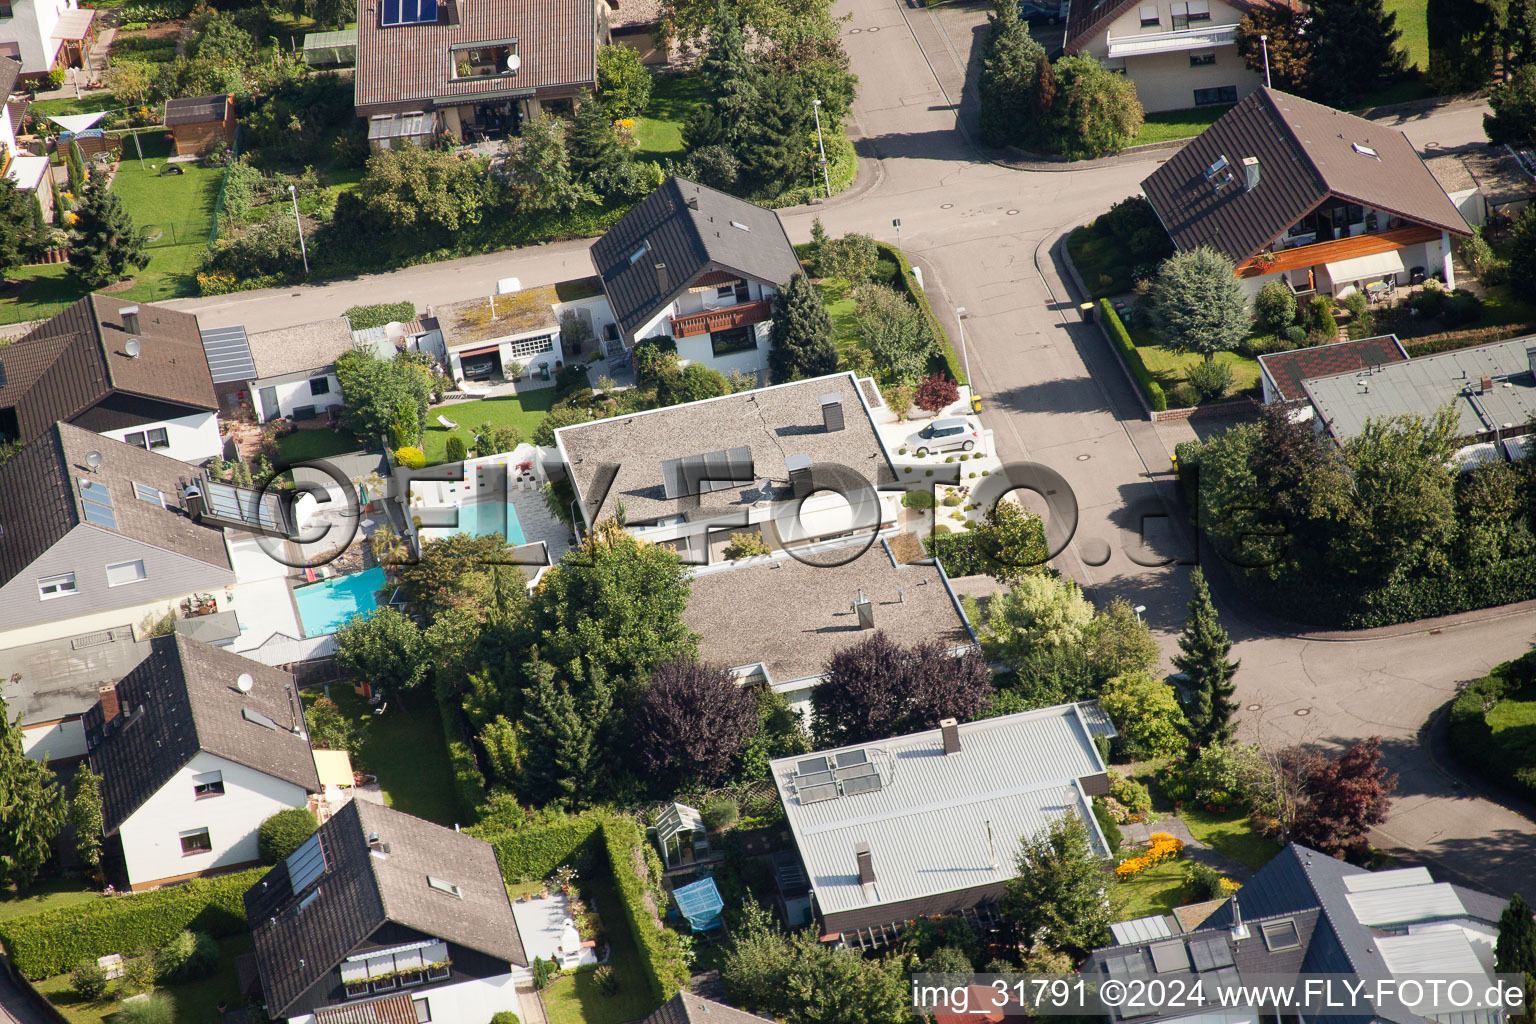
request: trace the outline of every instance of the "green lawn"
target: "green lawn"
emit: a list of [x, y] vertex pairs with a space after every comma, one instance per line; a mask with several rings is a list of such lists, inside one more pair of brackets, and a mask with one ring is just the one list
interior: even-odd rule
[[98, 891], [79, 878], [54, 878], [39, 882], [20, 894], [10, 885], [0, 888], [0, 920], [31, 915], [45, 910], [87, 903], [100, 898]]
[[849, 294], [850, 288], [845, 280], [833, 278], [820, 280], [816, 286], [833, 324], [833, 343], [840, 355], [859, 344], [861, 336], [858, 328], [854, 300]]
[[1179, 815], [1189, 828], [1192, 835], [1201, 843], [1256, 870], [1262, 867], [1280, 851], [1278, 844], [1254, 832], [1246, 812], [1219, 813], [1186, 807], [1180, 810]]
[[501, 398], [486, 399], [440, 407], [429, 411], [428, 426], [423, 437], [423, 446], [429, 465], [446, 461], [446, 444], [451, 432], [438, 423], [436, 418], [439, 413], [459, 425], [458, 433], [468, 447], [473, 448], [473, 432], [475, 428], [488, 422], [496, 426], [509, 425], [516, 427], [527, 441], [552, 406], [554, 399], [554, 388], [550, 387]]
[[1428, 70], [1428, 36], [1426, 16], [1428, 0], [1386, 0], [1385, 6], [1388, 11], [1397, 13], [1396, 25], [1403, 32], [1398, 44], [1407, 50], [1409, 67], [1416, 66], [1421, 73]]
[[592, 900], [603, 923], [604, 932], [611, 951], [610, 962], [619, 983], [617, 993], [605, 995], [594, 980], [592, 970], [579, 971], [558, 978], [543, 991], [542, 996], [549, 1024], [617, 1024], [642, 1018], [656, 1008], [650, 997], [642, 971], [640, 955], [620, 910], [620, 903], [611, 879], [604, 874], [600, 881], [583, 882], [583, 890]]
[[[1188, 370], [1203, 360], [1203, 356], [1194, 352], [1176, 352], [1160, 344], [1149, 329], [1139, 328], [1131, 331], [1131, 336], [1148, 370], [1166, 390], [1187, 378]], [[1223, 352], [1214, 357], [1216, 361], [1230, 365], [1233, 371], [1232, 395], [1257, 386], [1259, 375], [1257, 360], [1236, 352]]]
[[1182, 858], [1176, 858], [1153, 866], [1128, 879], [1115, 881], [1111, 896], [1118, 907], [1115, 920], [1124, 921], [1146, 916], [1171, 913], [1175, 908], [1189, 902], [1185, 893], [1185, 872], [1188, 862]]
[[[156, 998], [170, 1001], [174, 1009], [169, 1018], [181, 1024], [219, 1020], [218, 1006], [222, 1002], [234, 1008], [242, 1004], [234, 963], [236, 957], [250, 951], [253, 943], [248, 935], [240, 935], [219, 942], [221, 955], [218, 970], [213, 976], [198, 982], [167, 986], [157, 989]], [[39, 981], [36, 987], [62, 1014], [70, 1024], [101, 1024], [117, 1011], [121, 1006], [112, 995], [116, 984], [102, 1003], [79, 1002], [69, 989], [70, 979], [67, 974]]]
[[96, 112], [116, 109], [120, 106], [111, 93], [106, 92], [79, 97], [37, 101], [29, 104], [28, 111], [32, 115], [49, 116]]
[[1229, 110], [1229, 106], [1216, 105], [1188, 109], [1148, 113], [1143, 126], [1131, 142], [1133, 146], [1164, 142], [1189, 138], [1197, 135]]
[[643, 116], [636, 120], [634, 131], [637, 144], [636, 156], [655, 162], [680, 156], [683, 150], [682, 129], [693, 113], [705, 104], [705, 86], [700, 76], [693, 74], [655, 76], [650, 101]]
[[[430, 704], [430, 693], [417, 702], [423, 706], [406, 708], [393, 701], [383, 715], [375, 715], [365, 699], [355, 694], [349, 685], [332, 683], [329, 696], [359, 729], [361, 742], [359, 758], [368, 773], [376, 775], [388, 805], [413, 815], [451, 827], [455, 822], [452, 794], [452, 785], [440, 715]], [[306, 690], [303, 694], [306, 706], [323, 694], [320, 690]]]
[[1486, 720], [1493, 733], [1493, 742], [1500, 752], [1499, 760], [1511, 766], [1509, 770], [1511, 774], [1523, 767], [1536, 768], [1536, 687], [1528, 687], [1501, 700], [1486, 715]]
[[352, 433], [345, 430], [312, 429], [296, 431], [278, 438], [277, 444], [283, 461], [290, 465], [363, 450]]

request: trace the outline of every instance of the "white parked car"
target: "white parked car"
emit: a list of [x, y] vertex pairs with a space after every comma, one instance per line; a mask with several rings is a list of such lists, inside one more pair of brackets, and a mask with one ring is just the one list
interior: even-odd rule
[[947, 451], [957, 450], [969, 452], [975, 448], [980, 439], [980, 427], [966, 417], [935, 419], [922, 430], [908, 437], [905, 443], [907, 448], [918, 456]]

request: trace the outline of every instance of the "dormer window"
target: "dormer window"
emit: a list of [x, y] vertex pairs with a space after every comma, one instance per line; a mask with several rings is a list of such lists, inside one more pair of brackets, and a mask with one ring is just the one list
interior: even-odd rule
[[520, 66], [516, 39], [502, 39], [451, 47], [452, 75], [453, 80], [501, 78], [515, 75]]

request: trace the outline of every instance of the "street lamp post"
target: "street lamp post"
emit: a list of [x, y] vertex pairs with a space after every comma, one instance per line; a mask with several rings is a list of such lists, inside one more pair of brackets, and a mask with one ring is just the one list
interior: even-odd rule
[[301, 254], [306, 278], [308, 277], [309, 271], [307, 260], [307, 250], [296, 197], [296, 187], [290, 183], [288, 188], [293, 203], [293, 207], [301, 248]]
[[1266, 88], [1272, 87], [1267, 50], [1267, 35], [1262, 33], [1260, 37], [1263, 54], [1264, 65], [1266, 80]]
[[972, 387], [973, 395], [975, 386], [970, 377], [964, 331], [963, 322], [966, 317], [966, 307], [958, 307], [954, 310], [957, 316], [958, 337], [961, 349], [962, 363], [968, 384]]
[[813, 101], [813, 112], [815, 119], [818, 137], [818, 144], [821, 168], [823, 172], [827, 198], [831, 197], [828, 163], [825, 153], [824, 142], [819, 117], [819, 109], [823, 102], [816, 97]]
[[892, 222], [896, 232], [897, 242], [897, 248], [901, 249], [901, 220], [897, 218]]

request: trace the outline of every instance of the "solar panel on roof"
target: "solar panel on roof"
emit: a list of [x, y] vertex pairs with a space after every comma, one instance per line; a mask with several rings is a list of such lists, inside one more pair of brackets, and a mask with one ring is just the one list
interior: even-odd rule
[[320, 844], [320, 835], [317, 833], [312, 835], [285, 860], [293, 893], [300, 893], [324, 873], [326, 866], [323, 851]]
[[1104, 962], [1104, 971], [1113, 978], [1120, 980], [1127, 980], [1137, 978], [1147, 978], [1149, 974], [1146, 959], [1139, 950], [1134, 953], [1124, 956], [1107, 958]]
[[831, 771], [821, 771], [799, 775], [796, 781], [797, 786], [801, 788], [809, 786], [825, 785], [834, 782], [835, 778]]
[[868, 752], [862, 749], [838, 753], [835, 757], [837, 767], [841, 769], [849, 766], [868, 764]]
[[751, 484], [755, 478], [750, 447], [740, 446], [735, 448], [675, 459], [663, 460], [662, 465], [664, 496], [669, 499], [706, 493]]
[[1233, 964], [1232, 952], [1224, 936], [1213, 936], [1191, 941], [1189, 947], [1197, 971], [1207, 971]]
[[821, 785], [802, 788], [798, 790], [799, 801], [803, 805], [811, 804], [837, 798], [839, 794], [837, 785], [833, 782]]
[[797, 762], [796, 767], [797, 774], [804, 775], [815, 772], [826, 771], [830, 768], [829, 758], [823, 756], [808, 758]]
[[85, 521], [111, 529], [116, 529], [115, 514], [111, 493], [102, 481], [82, 479], [78, 480], [82, 503], [82, 510]]
[[256, 370], [245, 330], [242, 326], [229, 327], [200, 330], [201, 340], [214, 384], [232, 382], [244, 382], [256, 379]]
[[852, 796], [877, 791], [883, 788], [883, 779], [876, 773], [842, 780], [842, 790], [844, 796]]
[[1190, 960], [1183, 941], [1179, 940], [1155, 943], [1149, 947], [1154, 969], [1158, 973], [1189, 970]]
[[840, 768], [837, 772], [838, 780], [846, 781], [871, 776], [878, 775], [878, 768], [872, 764], [861, 764], [845, 768]]

